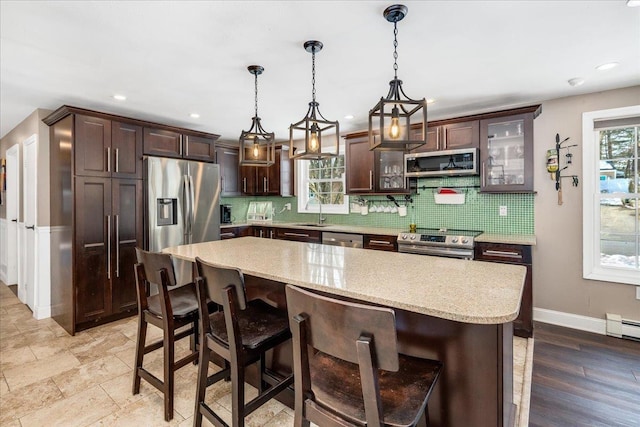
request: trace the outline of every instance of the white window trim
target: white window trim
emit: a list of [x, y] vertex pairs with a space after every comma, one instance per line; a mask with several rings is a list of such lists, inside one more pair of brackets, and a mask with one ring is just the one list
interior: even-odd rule
[[[298, 164], [296, 166], [296, 179], [297, 191], [298, 213], [320, 213], [320, 208], [323, 214], [349, 214], [349, 198], [345, 193], [344, 202], [342, 205], [331, 205], [323, 204], [321, 208], [318, 204], [311, 204], [306, 202], [307, 197], [307, 181], [309, 161], [305, 160], [297, 160]], [[340, 146], [341, 153], [344, 153], [344, 146]]]
[[[613, 282], [634, 285], [640, 285], [640, 276], [637, 270], [613, 268], [600, 265], [600, 215], [596, 213], [600, 211], [600, 192], [598, 171], [599, 167], [599, 143], [596, 136], [598, 132], [594, 128], [595, 120], [621, 118], [640, 115], [640, 105], [589, 112], [583, 113], [583, 126], [582, 130], [583, 144], [583, 249], [583, 279]], [[610, 196], [615, 198], [615, 193]]]

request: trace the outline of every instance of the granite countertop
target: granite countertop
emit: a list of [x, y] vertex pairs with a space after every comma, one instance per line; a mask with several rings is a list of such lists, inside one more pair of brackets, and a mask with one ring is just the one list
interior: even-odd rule
[[250, 237], [232, 239], [179, 246], [168, 248], [163, 251], [182, 259], [193, 260], [197, 256], [205, 260], [222, 266], [239, 268], [246, 274], [357, 299], [364, 301], [432, 316], [466, 323], [485, 324], [498, 324], [513, 321], [518, 315], [526, 270], [523, 266], [381, 251], [375, 251], [308, 243]]
[[[368, 226], [342, 225], [327, 224], [322, 226], [310, 225], [304, 225], [312, 222], [302, 223], [281, 222], [275, 221], [273, 222], [267, 222], [259, 224], [240, 223], [228, 224], [221, 224], [221, 229], [232, 227], [259, 225], [274, 227], [302, 229], [324, 231], [338, 232], [360, 234], [373, 234], [395, 236], [402, 232], [406, 232], [407, 228], [388, 228]], [[536, 246], [536, 235], [519, 234], [483, 233], [475, 238], [475, 242], [514, 244]]]

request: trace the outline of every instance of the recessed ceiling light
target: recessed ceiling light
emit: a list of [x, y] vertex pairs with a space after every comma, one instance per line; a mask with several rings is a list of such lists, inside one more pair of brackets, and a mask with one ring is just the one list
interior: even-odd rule
[[627, 3], [626, 3], [628, 7], [639, 7], [640, 5], [640, 0], [627, 0]]
[[568, 80], [568, 83], [572, 86], [578, 86], [582, 85], [585, 81], [585, 79], [577, 77], [576, 78], [572, 78]]
[[435, 99], [429, 98], [431, 99], [428, 99], [426, 100], [427, 104], [432, 104], [436, 102]]
[[348, 120], [352, 120], [354, 117], [355, 116], [348, 114], [350, 115], [346, 115], [345, 114], [344, 119]]
[[190, 117], [193, 118], [200, 118], [200, 114], [196, 113], [190, 113]]
[[619, 63], [617, 62], [608, 62], [610, 63], [605, 63], [600, 65], [596, 67], [596, 70], [603, 71], [611, 69], [619, 65]]
[[118, 94], [114, 94], [113, 97], [115, 100], [122, 101], [126, 100], [128, 98], [124, 95]]

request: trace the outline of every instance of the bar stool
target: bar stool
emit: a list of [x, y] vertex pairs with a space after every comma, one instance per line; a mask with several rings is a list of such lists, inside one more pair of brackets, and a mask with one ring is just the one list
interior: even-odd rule
[[[176, 288], [176, 279], [171, 256], [167, 254], [153, 253], [136, 248], [137, 264], [135, 264], [138, 307], [138, 329], [132, 393], [139, 394], [141, 377], [164, 394], [164, 417], [167, 422], [173, 418], [174, 372], [190, 362], [197, 363], [198, 353], [197, 349], [198, 335], [198, 303], [194, 282]], [[144, 355], [160, 348], [164, 349], [164, 382], [143, 367]], [[179, 360], [175, 361], [175, 341], [191, 336], [191, 353]], [[145, 346], [148, 322], [163, 330], [163, 339]], [[151, 283], [158, 287], [158, 294], [148, 295]], [[176, 330], [191, 324], [191, 327], [176, 333]]]
[[[235, 427], [244, 426], [244, 418], [293, 383], [293, 374], [282, 378], [266, 370], [265, 353], [291, 338], [286, 312], [277, 309], [259, 299], [247, 301], [243, 274], [239, 269], [225, 268], [206, 263], [197, 257], [196, 264], [198, 276], [196, 280], [201, 333], [200, 337], [201, 341], [194, 421], [194, 427], [201, 427], [203, 414], [215, 426], [228, 426], [205, 402], [206, 388], [220, 380], [230, 378], [232, 383], [232, 425]], [[259, 395], [245, 404], [244, 397], [245, 366], [259, 362]], [[208, 366], [211, 359], [211, 351], [225, 359], [225, 369], [208, 377]], [[211, 313], [206, 305], [208, 299], [222, 306], [222, 311]]]
[[390, 309], [342, 301], [318, 295], [287, 284], [286, 294], [289, 317], [293, 338], [293, 357], [295, 384], [295, 426], [309, 426], [311, 421], [320, 426], [424, 426], [428, 424], [427, 402], [442, 369], [442, 363], [398, 354], [394, 311]]

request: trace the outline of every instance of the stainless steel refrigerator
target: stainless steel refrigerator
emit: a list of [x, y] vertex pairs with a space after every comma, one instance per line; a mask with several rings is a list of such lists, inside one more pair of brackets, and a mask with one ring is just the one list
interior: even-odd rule
[[[146, 207], [145, 207], [148, 247], [150, 251], [158, 252], [167, 247], [216, 240], [220, 240], [220, 212], [219, 208], [220, 186], [220, 174], [219, 165], [215, 164], [186, 160], [154, 157], [144, 157], [147, 185], [145, 195]], [[183, 283], [191, 277], [190, 263], [176, 263], [176, 271], [179, 283]]]

